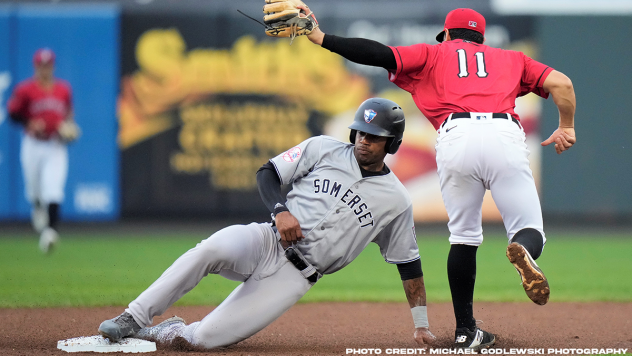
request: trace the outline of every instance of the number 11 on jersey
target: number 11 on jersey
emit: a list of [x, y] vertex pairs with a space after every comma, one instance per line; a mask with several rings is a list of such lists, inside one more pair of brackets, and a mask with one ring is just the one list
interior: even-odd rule
[[[458, 73], [459, 78], [467, 77], [469, 76], [466, 51], [463, 49], [457, 49], [458, 56], [459, 74]], [[483, 52], [475, 52], [477, 68], [477, 77], [484, 78], [488, 76], [486, 70], [484, 54]]]

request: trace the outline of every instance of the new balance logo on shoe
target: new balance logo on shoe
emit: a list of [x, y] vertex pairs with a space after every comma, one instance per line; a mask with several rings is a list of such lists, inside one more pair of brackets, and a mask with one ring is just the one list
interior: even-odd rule
[[478, 346], [482, 344], [483, 338], [484, 335], [482, 330], [478, 329], [476, 331], [476, 335], [474, 340], [470, 346], [471, 347]]
[[470, 330], [466, 327], [461, 328], [457, 328], [455, 332], [455, 348], [465, 348], [469, 349], [478, 350], [485, 348], [491, 347], [495, 342], [495, 335], [475, 327], [475, 330]]

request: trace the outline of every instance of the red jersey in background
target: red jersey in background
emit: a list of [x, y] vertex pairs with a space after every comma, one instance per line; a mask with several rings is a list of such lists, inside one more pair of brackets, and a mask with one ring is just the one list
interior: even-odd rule
[[18, 84], [7, 104], [9, 113], [13, 115], [16, 114], [26, 119], [25, 125], [28, 121], [39, 118], [43, 120], [46, 126], [44, 133], [46, 139], [56, 132], [61, 122], [65, 120], [72, 108], [71, 99], [71, 90], [69, 84], [62, 80], [56, 80], [51, 88], [44, 88], [35, 79], [29, 79]]

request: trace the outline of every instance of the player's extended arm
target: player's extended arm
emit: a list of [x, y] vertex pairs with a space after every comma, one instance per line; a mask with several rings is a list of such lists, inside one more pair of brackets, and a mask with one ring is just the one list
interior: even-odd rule
[[282, 241], [292, 244], [303, 239], [302, 231], [298, 221], [289, 211], [283, 202], [285, 201], [281, 192], [281, 181], [272, 163], [267, 161], [256, 173], [257, 183], [261, 198], [268, 209], [274, 215], [276, 227], [281, 237]]
[[435, 342], [436, 338], [430, 331], [429, 327], [426, 308], [426, 293], [420, 259], [414, 261], [397, 265], [403, 283], [403, 287], [412, 313], [415, 326], [415, 330], [414, 337], [417, 343], [421, 346], [427, 346]]
[[74, 122], [74, 110], [70, 109], [65, 119], [65, 121]]
[[549, 138], [540, 144], [546, 146], [554, 142], [556, 151], [559, 154], [571, 147], [576, 143], [576, 139], [574, 127], [574, 118], [576, 107], [576, 98], [572, 82], [567, 76], [560, 72], [554, 70], [548, 75], [543, 84], [543, 89], [553, 97], [554, 102], [558, 108], [559, 114], [559, 126]]
[[[387, 46], [376, 41], [360, 38], [348, 38], [325, 34], [318, 26], [307, 36], [310, 41], [344, 57], [348, 60], [360, 64], [381, 67], [393, 72], [397, 67], [395, 57], [392, 50]], [[305, 10], [309, 13], [308, 9], [302, 8]]]
[[7, 103], [7, 110], [10, 118], [15, 122], [26, 126], [28, 121], [25, 114], [26, 104], [26, 98], [21, 94], [20, 87], [17, 87], [13, 94], [9, 99]]

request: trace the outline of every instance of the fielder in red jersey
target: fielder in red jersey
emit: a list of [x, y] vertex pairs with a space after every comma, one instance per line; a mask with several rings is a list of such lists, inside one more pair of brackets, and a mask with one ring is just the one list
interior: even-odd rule
[[[503, 219], [509, 242], [506, 252], [507, 257], [520, 274], [526, 295], [538, 305], [547, 304], [550, 292], [548, 281], [535, 261], [540, 255], [546, 241], [539, 198], [528, 160], [529, 151], [525, 142], [526, 137], [515, 110], [515, 99], [530, 92], [545, 98], [551, 95], [559, 111], [559, 127], [542, 145], [554, 144], [558, 155], [575, 144], [574, 118], [576, 104], [573, 84], [567, 76], [518, 52], [489, 47], [483, 44], [486, 22], [482, 15], [471, 9], [456, 9], [447, 14], [444, 28], [436, 37], [438, 45], [419, 44], [410, 46], [389, 47], [373, 40], [326, 35], [319, 26], [306, 36], [313, 42], [356, 63], [385, 68], [391, 81], [411, 94], [417, 106], [437, 130], [436, 159], [443, 201], [448, 212], [451, 248], [448, 257], [448, 276], [456, 322], [455, 347], [477, 350], [490, 347], [495, 343], [495, 335], [477, 327], [473, 314], [473, 297], [476, 272], [476, 251], [483, 240], [481, 207], [485, 191], [490, 190]], [[413, 336], [421, 344], [432, 342], [434, 338], [428, 329], [418, 328]], [[312, 13], [306, 5], [299, 5], [305, 14]]]
[[62, 80], [56, 79], [51, 83], [47, 84], [42, 83], [36, 79], [28, 79], [18, 84], [11, 99], [8, 103], [8, 109], [11, 115], [20, 121], [24, 122], [27, 134], [39, 139], [49, 139], [56, 134], [59, 127], [72, 111], [71, 89], [68, 83]]
[[71, 88], [67, 82], [54, 78], [55, 55], [52, 50], [45, 48], [35, 52], [33, 59], [34, 77], [18, 84], [7, 104], [9, 115], [12, 119], [24, 126], [20, 155], [25, 185], [25, 196], [32, 206], [31, 216], [34, 229], [40, 233], [39, 245], [42, 252], [48, 253], [58, 240], [57, 226], [60, 205], [64, 198], [64, 189], [68, 168], [68, 154], [66, 144], [61, 138], [58, 131], [63, 122], [74, 122], [73, 116]]
[[436, 130], [452, 112], [478, 112], [507, 113], [520, 120], [514, 110], [516, 98], [532, 92], [546, 99], [550, 95], [542, 89], [543, 82], [554, 69], [527, 57], [521, 52], [505, 50], [459, 39], [437, 45], [419, 44], [403, 47], [389, 47], [394, 51], [397, 69], [389, 74], [389, 79], [396, 85], [412, 94], [414, 101]]

